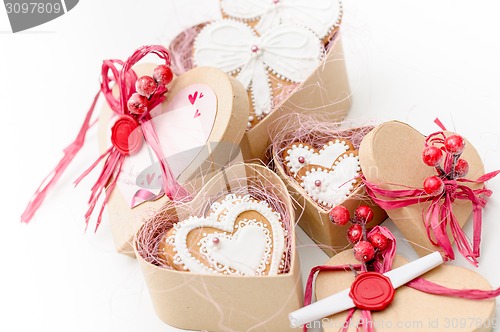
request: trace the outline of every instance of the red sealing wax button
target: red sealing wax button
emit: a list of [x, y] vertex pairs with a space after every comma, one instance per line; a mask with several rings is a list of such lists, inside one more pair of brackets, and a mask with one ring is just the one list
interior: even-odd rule
[[114, 124], [111, 130], [111, 141], [113, 145], [120, 153], [124, 155], [128, 155], [133, 154], [139, 151], [142, 145], [143, 138], [142, 131], [137, 121], [132, 117], [128, 115], [121, 115], [118, 119]]
[[393, 301], [395, 292], [394, 288], [389, 278], [380, 273], [374, 272], [365, 272], [358, 275], [352, 285], [349, 295], [357, 308], [362, 310], [379, 311], [384, 309]]

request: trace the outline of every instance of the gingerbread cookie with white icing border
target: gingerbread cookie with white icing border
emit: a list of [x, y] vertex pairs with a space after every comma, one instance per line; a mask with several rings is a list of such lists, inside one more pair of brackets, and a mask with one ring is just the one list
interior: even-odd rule
[[247, 129], [254, 127], [275, 108], [274, 98], [280, 94], [283, 89], [290, 88], [305, 81], [321, 63], [324, 51], [324, 44], [313, 31], [300, 25], [290, 24], [282, 24], [274, 26], [259, 35], [251, 26], [244, 22], [231, 19], [222, 19], [208, 24], [200, 31], [195, 40], [193, 54], [193, 63], [198, 66], [216, 67], [233, 76], [240, 81], [248, 92], [251, 103], [251, 110], [247, 125]]
[[240, 196], [229, 194], [222, 201], [212, 204], [209, 215], [204, 217], [191, 217], [177, 223], [163, 236], [158, 248], [158, 255], [168, 263], [175, 270], [204, 274], [239, 275], [253, 276], [258, 275], [277, 275], [283, 271], [285, 264], [287, 231], [285, 230], [279, 213], [273, 210], [267, 202], [254, 199], [250, 195]]
[[282, 157], [284, 162], [283, 165], [287, 173], [293, 177], [296, 177], [300, 169], [311, 164], [317, 165], [326, 168], [331, 168], [340, 156], [349, 151], [355, 151], [353, 144], [348, 139], [335, 139], [324, 144], [322, 148], [318, 150], [309, 144], [300, 142], [295, 142], [291, 144], [283, 150]]
[[361, 180], [361, 168], [359, 163], [359, 159], [357, 151], [348, 151], [338, 157], [333, 166], [329, 168], [318, 165], [310, 164], [300, 169], [297, 174], [298, 181], [301, 186], [312, 199], [320, 205], [329, 209], [341, 203], [354, 191]]

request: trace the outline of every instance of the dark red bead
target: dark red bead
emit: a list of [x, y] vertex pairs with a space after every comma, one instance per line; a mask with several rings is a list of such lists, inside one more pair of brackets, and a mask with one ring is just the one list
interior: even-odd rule
[[468, 174], [469, 170], [469, 165], [467, 161], [463, 159], [459, 159], [456, 164], [455, 167], [455, 172], [457, 176], [457, 177], [461, 178], [464, 177]]
[[169, 84], [172, 80], [173, 78], [173, 74], [170, 68], [166, 65], [159, 65], [154, 69], [153, 73], [153, 77], [154, 79], [158, 84], [165, 85]]
[[437, 166], [441, 161], [443, 157], [443, 153], [442, 153], [441, 149], [438, 148], [433, 146], [429, 146], [424, 149], [423, 153], [422, 158], [425, 164], [432, 167]]
[[348, 228], [347, 235], [349, 242], [354, 244], [360, 240], [363, 234], [362, 228], [361, 225], [357, 224], [355, 224]]
[[368, 236], [368, 240], [374, 247], [380, 251], [383, 251], [387, 249], [389, 245], [390, 240], [384, 235], [381, 233], [377, 232], [372, 234]]
[[445, 139], [444, 144], [446, 151], [454, 155], [457, 155], [462, 153], [465, 146], [465, 141], [462, 136], [454, 134], [450, 136]]
[[360, 241], [356, 244], [355, 244], [353, 249], [356, 260], [360, 261], [365, 263], [370, 261], [374, 258], [375, 252], [374, 246], [369, 242], [367, 241]]
[[350, 214], [348, 209], [341, 205], [338, 205], [331, 209], [329, 213], [330, 220], [335, 224], [341, 226], [347, 224], [350, 219]]
[[355, 216], [357, 221], [363, 223], [368, 223], [372, 221], [374, 214], [371, 208], [367, 206], [363, 205], [360, 205], [355, 211]]
[[435, 196], [440, 195], [444, 190], [444, 183], [442, 179], [437, 176], [433, 176], [426, 178], [423, 185], [424, 189], [424, 190], [428, 195]]

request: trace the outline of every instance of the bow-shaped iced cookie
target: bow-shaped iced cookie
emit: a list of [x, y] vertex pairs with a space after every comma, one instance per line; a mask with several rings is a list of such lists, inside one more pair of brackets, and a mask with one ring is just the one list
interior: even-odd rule
[[220, 6], [224, 14], [234, 18], [246, 21], [251, 21], [260, 20], [254, 27], [261, 34], [278, 25], [289, 23], [305, 26], [313, 31], [322, 39], [326, 37], [331, 33], [333, 29], [339, 25], [342, 14], [342, 4], [340, 0], [316, 0], [312, 1], [302, 0], [221, 0]]
[[210, 215], [203, 217], [191, 217], [176, 224], [165, 235], [159, 246], [159, 256], [167, 260], [172, 268], [202, 274], [246, 275], [275, 275], [284, 269], [285, 241], [286, 231], [283, 227], [280, 214], [274, 211], [267, 202], [257, 200], [247, 195], [242, 197], [230, 194], [223, 201], [212, 204]]
[[280, 25], [267, 30], [258, 36], [252, 28], [245, 23], [226, 19], [208, 24], [197, 36], [194, 46], [194, 61], [197, 66], [203, 66], [216, 67], [236, 77], [250, 93], [252, 102], [253, 110], [249, 119], [249, 127], [271, 112], [273, 92], [271, 87], [270, 76], [283, 82], [282, 86], [291, 83], [299, 83], [304, 81], [320, 64], [323, 46], [321, 41], [312, 31], [300, 26], [292, 25]]

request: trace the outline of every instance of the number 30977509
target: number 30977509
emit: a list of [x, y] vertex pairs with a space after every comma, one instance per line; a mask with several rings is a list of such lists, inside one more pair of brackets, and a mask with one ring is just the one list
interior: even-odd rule
[[17, 14], [23, 13], [24, 14], [37, 14], [35, 13], [44, 14], [49, 14], [53, 13], [57, 14], [61, 12], [63, 9], [60, 3], [47, 3], [28, 2], [24, 3], [5, 3], [6, 10], [8, 15], [12, 13]]

